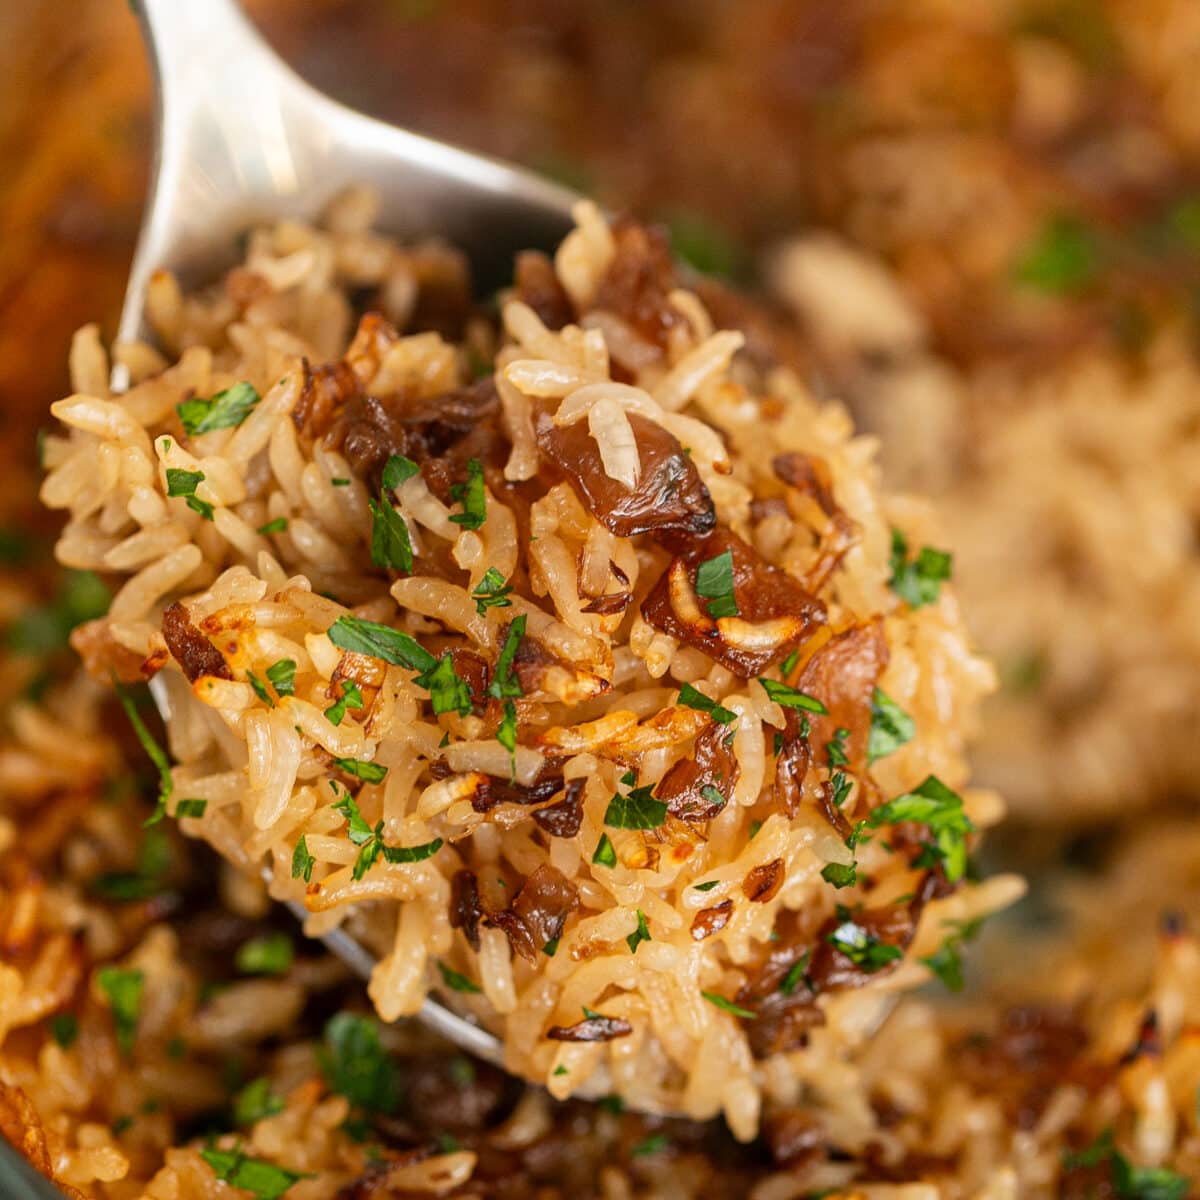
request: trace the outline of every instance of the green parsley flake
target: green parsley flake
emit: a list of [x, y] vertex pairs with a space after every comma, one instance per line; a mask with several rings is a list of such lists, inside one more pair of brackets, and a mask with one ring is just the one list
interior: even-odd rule
[[644, 914], [641, 910], [636, 909], [637, 923], [635, 931], [626, 937], [626, 941], [631, 953], [636, 953], [641, 942], [652, 940]]
[[179, 800], [175, 807], [174, 815], [177, 819], [188, 818], [202, 818], [207, 808], [207, 800], [202, 798], [186, 798]]
[[235, 955], [235, 967], [244, 974], [272, 975], [283, 975], [289, 970], [294, 958], [294, 948], [291, 938], [283, 933], [274, 933], [252, 939], [240, 945]]
[[591, 861], [595, 865], [599, 865], [611, 868], [617, 866], [617, 858], [614, 846], [606, 833], [602, 833]]
[[267, 535], [285, 532], [288, 528], [289, 522], [287, 517], [277, 517], [258, 527], [257, 532], [261, 535]]
[[783, 994], [789, 996], [793, 995], [801, 982], [807, 983], [807, 971], [811, 955], [810, 951], [806, 950], [801, 956], [789, 969], [780, 983], [778, 990]]
[[718, 1008], [735, 1016], [745, 1019], [756, 1019], [757, 1013], [740, 1007], [726, 998], [718, 994], [706, 991], [701, 991], [702, 997]]
[[264, 1076], [256, 1079], [246, 1086], [234, 1097], [232, 1113], [234, 1123], [239, 1126], [250, 1126], [263, 1119], [278, 1114], [284, 1110], [286, 1104], [282, 1098], [272, 1093], [269, 1080]]
[[497, 660], [493, 677], [488, 689], [488, 694], [497, 699], [513, 698], [522, 696], [523, 692], [519, 681], [512, 671], [512, 665], [521, 641], [525, 635], [527, 618], [524, 613], [513, 619], [508, 629], [505, 640]]
[[9, 627], [6, 638], [8, 646], [14, 653], [31, 656], [48, 655], [67, 648], [70, 632], [81, 623], [102, 616], [108, 611], [111, 601], [109, 589], [93, 571], [70, 570], [65, 572], [52, 604], [39, 603], [22, 611]]
[[659, 1133], [648, 1137], [633, 1147], [629, 1152], [631, 1157], [642, 1157], [657, 1154], [669, 1148], [670, 1140], [667, 1134]]
[[686, 707], [709, 714], [713, 720], [726, 725], [734, 723], [737, 719], [736, 713], [722, 706], [688, 683], [684, 683], [680, 689], [678, 703]]
[[296, 666], [296, 661], [289, 659], [280, 659], [270, 666], [265, 672], [267, 679], [280, 697], [293, 695]]
[[97, 972], [97, 982], [108, 999], [112, 1013], [119, 1047], [127, 1055], [131, 1053], [135, 1041], [144, 986], [144, 973], [138, 969], [123, 969], [106, 965]]
[[335, 726], [339, 726], [348, 710], [361, 710], [364, 705], [363, 698], [360, 690], [356, 684], [347, 680], [342, 680], [342, 696], [325, 710], [324, 714], [329, 722]]
[[251, 1193], [256, 1200], [279, 1200], [296, 1182], [316, 1176], [291, 1171], [263, 1160], [248, 1157], [240, 1148], [221, 1150], [211, 1146], [200, 1151], [200, 1155], [219, 1180]]
[[553, 1076], [558, 1077], [567, 1075], [569, 1072], [568, 1068], [561, 1064], [559, 1064], [552, 1073]]
[[1046, 293], [1057, 295], [1077, 293], [1093, 283], [1100, 271], [1102, 254], [1099, 240], [1095, 231], [1079, 218], [1071, 215], [1057, 214], [1048, 221], [1014, 267], [1014, 277], [1017, 282]]
[[436, 854], [444, 843], [440, 837], [422, 845], [407, 847], [394, 847], [386, 845], [382, 836], [384, 821], [378, 821], [373, 829], [363, 817], [355, 800], [348, 793], [332, 807], [346, 817], [348, 824], [348, 836], [351, 842], [361, 848], [352, 869], [352, 878], [356, 881], [360, 880], [381, 855], [391, 864], [410, 864], [422, 861]]
[[415, 677], [414, 682], [429, 691], [434, 714], [456, 712], [461, 716], [467, 716], [471, 710], [471, 697], [468, 685], [456, 672], [452, 654], [447, 652], [428, 669]]
[[320, 1058], [323, 1072], [332, 1090], [345, 1096], [351, 1103], [368, 1112], [389, 1114], [395, 1111], [400, 1097], [399, 1080], [395, 1066], [382, 1045], [378, 1024], [372, 1019], [345, 1012], [337, 1013], [327, 1024], [324, 1033], [324, 1045]]
[[297, 843], [292, 857], [291, 872], [293, 878], [303, 878], [306, 883], [310, 882], [314, 865], [316, 860], [308, 851], [306, 836], [302, 834]]
[[382, 850], [385, 860], [392, 864], [411, 864], [426, 860], [436, 854], [442, 847], [444, 843], [442, 838], [436, 838], [429, 842], [417, 846], [403, 847], [395, 847], [383, 845]]
[[1167, 1168], [1134, 1166], [1114, 1145], [1112, 1129], [1106, 1129], [1092, 1144], [1080, 1152], [1063, 1154], [1062, 1164], [1066, 1170], [1089, 1169], [1107, 1164], [1117, 1200], [1185, 1200], [1190, 1191], [1190, 1184], [1186, 1178]]
[[511, 771], [515, 777], [515, 752], [517, 744], [517, 719], [516, 706], [512, 700], [506, 700], [504, 704], [504, 715], [495, 735], [498, 742], [510, 753]]
[[800, 650], [794, 650], [781, 662], [780, 667], [781, 674], [786, 678], [794, 669], [799, 659]]
[[721, 880], [711, 880], [705, 882], [692, 885], [695, 891], [708, 892], [720, 885]]
[[831, 767], [847, 766], [849, 762], [845, 747], [850, 731], [844, 728], [837, 728], [832, 740], [826, 744], [826, 749], [828, 762]]
[[388, 459], [382, 474], [382, 485], [384, 489], [395, 491], [404, 483], [418, 474], [420, 469], [414, 461], [403, 456], [393, 454]]
[[499, 570], [494, 567], [489, 567], [470, 595], [475, 601], [478, 615], [484, 616], [489, 607], [499, 608], [510, 607], [512, 602], [508, 597], [512, 589]]
[[914, 609], [937, 602], [942, 583], [951, 579], [953, 555], [927, 546], [922, 548], [914, 561], [908, 561], [908, 544], [903, 532], [893, 528], [889, 586], [897, 595]]
[[821, 871], [822, 878], [838, 889], [853, 886], [857, 881], [857, 864], [853, 862], [846, 864], [830, 862]]
[[239, 382], [232, 387], [218, 393], [209, 399], [191, 398], [177, 404], [176, 409], [187, 436], [195, 436], [222, 429], [240, 426], [261, 400], [257, 392], [248, 382]]
[[695, 589], [698, 595], [709, 600], [707, 607], [709, 615], [714, 619], [737, 616], [739, 611], [734, 592], [732, 552], [727, 550], [713, 558], [699, 564], [696, 574]]
[[846, 920], [825, 938], [828, 943], [866, 973], [874, 973], [902, 957], [903, 952], [898, 946], [881, 941], [875, 935], [852, 920]]
[[155, 810], [143, 825], [149, 827], [161, 821], [167, 812], [167, 807], [173, 792], [173, 779], [169, 760], [165, 751], [160, 747], [143, 722], [130, 692], [114, 679], [115, 692], [140, 744], [159, 772], [160, 786]]
[[920, 961], [926, 965], [952, 993], [963, 991], [964, 981], [960, 947], [977, 936], [983, 922], [983, 917], [971, 920], [962, 922], [952, 921], [943, 923], [952, 927], [954, 931], [945, 940], [940, 948], [931, 955], [922, 957]]
[[701, 797], [711, 806], [718, 808], [722, 808], [727, 802], [727, 797], [714, 786], [710, 784], [703, 786], [700, 790]]
[[332, 643], [341, 649], [375, 658], [414, 671], [425, 672], [437, 665], [437, 659], [408, 634], [385, 625], [350, 616], [341, 616], [331, 625], [327, 632]]
[[387, 767], [379, 764], [351, 758], [334, 758], [334, 765], [343, 772], [370, 784], [377, 784], [383, 781], [388, 771]]
[[247, 679], [256, 695], [271, 708], [275, 708], [275, 701], [265, 683], [256, 676], [254, 672], [247, 670]]
[[77, 1017], [70, 1013], [59, 1013], [50, 1018], [49, 1027], [52, 1038], [63, 1049], [69, 1049], [78, 1038], [79, 1026]]
[[463, 512], [449, 515], [450, 521], [466, 529], [475, 530], [482, 526], [486, 518], [486, 496], [482, 464], [476, 459], [469, 459], [467, 466], [467, 482], [453, 485], [450, 489], [451, 498], [463, 505]]
[[172, 497], [183, 497], [194, 496], [198, 485], [205, 480], [206, 476], [202, 471], [191, 471], [175, 468], [167, 468], [165, 473], [167, 485], [167, 496]]
[[935, 845], [929, 848], [935, 859], [941, 862], [948, 881], [955, 882], [963, 877], [967, 864], [966, 837], [976, 829], [963, 808], [962, 798], [931, 774], [912, 792], [903, 794], [878, 807], [863, 824], [874, 829], [885, 824], [895, 824], [909, 821], [924, 824], [935, 837]]
[[758, 681], [770, 699], [782, 706], [805, 711], [819, 715], [827, 715], [828, 711], [825, 705], [819, 700], [785, 683], [767, 678], [760, 677]]
[[437, 967], [446, 986], [457, 992], [468, 994], [480, 994], [482, 989], [466, 976], [454, 970], [439, 960], [437, 960]]
[[349, 487], [351, 484], [351, 479], [344, 477], [331, 477], [330, 484], [335, 487]]
[[661, 827], [666, 819], [668, 808], [666, 803], [652, 798], [653, 786], [632, 789], [628, 794], [616, 793], [609, 802], [603, 822], [610, 827], [637, 830], [649, 830]]
[[867, 759], [869, 764], [893, 753], [912, 740], [915, 734], [915, 724], [912, 718], [879, 688], [874, 688], [871, 702], [871, 721], [868, 738]]
[[374, 565], [410, 574], [413, 567], [413, 553], [408, 526], [404, 518], [384, 496], [379, 501], [369, 500], [368, 505], [372, 516], [371, 559]]

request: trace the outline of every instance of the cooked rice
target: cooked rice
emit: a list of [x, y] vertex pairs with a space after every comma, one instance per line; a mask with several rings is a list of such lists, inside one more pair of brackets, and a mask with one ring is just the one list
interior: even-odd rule
[[[399, 412], [467, 386], [466, 353], [434, 332], [399, 334], [369, 315], [351, 336], [350, 286], [388, 293], [457, 288], [463, 269], [444, 249], [386, 244], [360, 227], [367, 208], [356, 195], [317, 231], [291, 222], [252, 235], [245, 265], [212, 291], [186, 298], [165, 275], [152, 288], [147, 312], [175, 365], [140, 378], [125, 396], [107, 395], [104, 352], [90, 333], [75, 342], [76, 394], [53, 407], [69, 435], [47, 441], [44, 501], [70, 513], [57, 551], [62, 562], [125, 576], [96, 640], [100, 668], [144, 659], [167, 711], [175, 797], [206, 800], [205, 815], [179, 822], [241, 867], [270, 866], [272, 896], [303, 901], [314, 934], [344, 923], [381, 955], [368, 991], [385, 1020], [416, 1012], [444, 965], [478, 983], [482, 994], [443, 997], [502, 1037], [507, 1065], [563, 1098], [598, 1078], [639, 1108], [724, 1116], [740, 1138], [757, 1130], [762, 1093], [794, 1095], [811, 1063], [834, 1061], [876, 1027], [896, 991], [920, 982], [949, 920], [973, 920], [1020, 894], [1012, 878], [946, 889], [926, 907], [904, 964], [821, 998], [808, 1048], [765, 1066], [755, 1060], [744, 1022], [702, 999], [701, 991], [731, 1000], [752, 986], [781, 914], [795, 912], [807, 938], [845, 901], [901, 911], [927, 874], [879, 837], [858, 848], [860, 887], [837, 892], [820, 873], [853, 857], [816, 801], [829, 775], [817, 745], [805, 804], [786, 814], [773, 788], [772, 736], [785, 732], [785, 712], [752, 680], [797, 648], [794, 683], [835, 635], [886, 638], [883, 670], [863, 662], [849, 743], [858, 783], [843, 809], [850, 822], [934, 774], [952, 789], [966, 784], [963, 747], [991, 669], [971, 652], [952, 591], [912, 608], [888, 587], [893, 524], [917, 547], [938, 542], [928, 511], [915, 500], [878, 494], [871, 441], [855, 437], [841, 407], [816, 401], [783, 371], [762, 378], [732, 358], [740, 335], [709, 331], [698, 302], [608, 314], [596, 296], [618, 297], [621, 271], [659, 269], [637, 226], [611, 230], [588, 205], [555, 258], [556, 285], [589, 320], [552, 329], [519, 294], [505, 299], [495, 365], [505, 452], [487, 463], [487, 519], [475, 530], [451, 522], [457, 505], [417, 473], [393, 493], [418, 559], [412, 575], [388, 577], [370, 564], [371, 494], [350, 446], [312, 421], [321, 379], [343, 379]], [[628, 493], [650, 466], [629, 414], [684, 444], [721, 524], [746, 537], [751, 558], [810, 585], [828, 620], [723, 618], [714, 637], [762, 665], [735, 672], [645, 618], [648, 591], [669, 560], [651, 536], [618, 537], [588, 506], [570, 467], [549, 469], [540, 426], [585, 422], [608, 484]], [[524, 802], [480, 803], [481, 791], [510, 775], [509, 752], [495, 739], [501, 704], [433, 718], [410, 670], [334, 647], [329, 627], [346, 616], [381, 623], [494, 663], [512, 618], [525, 617], [537, 687], [518, 702], [520, 742], [510, 762], [514, 786], [530, 790], [547, 769], [583, 783], [580, 831], [547, 840]], [[674, 696], [685, 681], [735, 713], [736, 785], [711, 822], [670, 819], [657, 833], [610, 830], [618, 865], [593, 864], [608, 805], [630, 767], [642, 786], [659, 785], [709, 722]], [[552, 955], [515, 955], [511, 923], [486, 919], [475, 940], [451, 915], [453, 877], [469, 870], [493, 918], [541, 867], [579, 898]], [[422, 862], [376, 862], [359, 880], [331, 758], [367, 760], [387, 768], [386, 782], [353, 784], [356, 804], [389, 846], [445, 845]], [[250, 382], [263, 399], [236, 428], [182, 437], [176, 404]], [[865, 773], [866, 702], [876, 684], [916, 721], [916, 739]], [[168, 654], [162, 611], [182, 595], [190, 623], [223, 665], [200, 671]], [[633, 1034], [605, 1044], [547, 1040], [549, 1027], [573, 1027], [586, 1009], [629, 1022]], [[648, 321], [654, 360], [622, 352], [619, 383], [610, 369], [612, 318]], [[832, 478], [832, 498], [784, 484], [771, 462], [788, 453]], [[477, 609], [471, 594], [491, 566], [513, 585], [510, 608]], [[251, 684], [282, 658], [296, 662], [295, 694], [262, 697]], [[669, 589], [675, 625], [707, 621], [684, 571]], [[165, 494], [167, 470], [204, 473], [195, 495], [213, 521]], [[757, 904], [742, 899], [745, 878], [782, 862], [783, 886]], [[965, 790], [965, 809], [978, 829], [1001, 815], [994, 794]], [[350, 680], [364, 700], [336, 726], [324, 714]], [[585, 611], [591, 597], [626, 587], [630, 613]], [[733, 912], [708, 937], [695, 933], [694, 920], [730, 900]], [[301, 834], [316, 864], [308, 887], [291, 870]], [[652, 938], [630, 952], [641, 913]], [[349, 392], [333, 401], [334, 421], [346, 419]], [[341, 354], [322, 377], [311, 365]]]

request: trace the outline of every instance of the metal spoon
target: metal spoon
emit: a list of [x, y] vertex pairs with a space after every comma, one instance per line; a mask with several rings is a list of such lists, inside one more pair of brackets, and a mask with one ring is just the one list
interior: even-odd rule
[[[338, 190], [350, 183], [371, 185], [382, 197], [381, 226], [396, 237], [439, 234], [467, 252], [476, 278], [486, 284], [502, 282], [518, 249], [554, 246], [569, 229], [575, 194], [520, 170], [408, 132], [350, 110], [305, 83], [265, 43], [232, 0], [137, 0], [136, 7], [155, 76], [157, 97], [157, 142], [154, 177], [124, 302], [117, 338], [124, 341], [148, 336], [143, 316], [147, 284], [154, 270], [168, 268], [186, 285], [208, 283], [236, 261], [238, 236], [255, 224], [290, 216], [311, 221]], [[499, 1039], [430, 998], [416, 1016], [432, 1031], [481, 1058], [502, 1066], [503, 1052]], [[327, 947], [361, 977], [368, 978], [377, 959], [341, 929], [323, 936]], [[151, 687], [165, 721], [172, 717], [164, 689]], [[114, 372], [114, 389], [128, 386], [119, 369]], [[301, 905], [292, 904], [297, 917], [307, 917]]]

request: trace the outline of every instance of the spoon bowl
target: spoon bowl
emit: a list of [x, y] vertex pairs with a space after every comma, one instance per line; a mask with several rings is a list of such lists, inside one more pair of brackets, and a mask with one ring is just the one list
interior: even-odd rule
[[[237, 260], [239, 238], [254, 225], [289, 217], [312, 221], [338, 191], [350, 184], [370, 185], [381, 197], [380, 228], [398, 238], [441, 235], [467, 254], [476, 283], [487, 290], [508, 278], [514, 253], [529, 247], [552, 248], [570, 230], [575, 193], [520, 170], [364, 116], [323, 95], [295, 74], [270, 48], [232, 0], [138, 0], [135, 4], [155, 76], [157, 103], [156, 157], [152, 185], [122, 310], [117, 339], [127, 341], [150, 337], [144, 318], [147, 285], [155, 270], [170, 269], [186, 288], [210, 282]], [[480, 1057], [502, 1066], [503, 1048], [496, 1037], [430, 998], [416, 1016], [435, 1033]], [[322, 935], [328, 948], [365, 979], [377, 963], [373, 955], [342, 929]], [[166, 689], [152, 682], [151, 691], [165, 722], [172, 716]], [[113, 390], [123, 390], [129, 381], [121, 367], [114, 369]], [[292, 906], [301, 921], [308, 915], [300, 904]]]

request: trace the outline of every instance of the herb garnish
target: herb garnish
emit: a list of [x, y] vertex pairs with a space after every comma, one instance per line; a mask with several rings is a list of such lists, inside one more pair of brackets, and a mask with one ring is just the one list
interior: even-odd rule
[[857, 862], [846, 864], [832, 862], [825, 865], [821, 872], [822, 878], [838, 889], [853, 886], [857, 881]]
[[376, 763], [350, 758], [334, 758], [334, 765], [343, 772], [368, 783], [375, 784], [382, 782], [388, 771], [387, 767]]
[[828, 711], [825, 705], [819, 700], [785, 683], [761, 677], [757, 680], [771, 699], [782, 706], [802, 710], [819, 715], [827, 715]]
[[51, 1017], [49, 1021], [49, 1027], [52, 1038], [63, 1049], [69, 1049], [78, 1038], [79, 1026], [77, 1017], [70, 1013], [59, 1013]]
[[297, 843], [292, 856], [291, 873], [293, 878], [303, 878], [306, 883], [310, 882], [315, 859], [308, 851], [306, 839], [306, 835], [302, 834]]
[[731, 710], [724, 707], [688, 683], [684, 683], [680, 688], [678, 703], [695, 710], [707, 713], [711, 716], [713, 720], [726, 725], [734, 723], [737, 719], [737, 714]]
[[193, 397], [176, 404], [176, 410], [186, 433], [191, 436], [207, 433], [222, 429], [240, 426], [260, 401], [260, 396], [250, 383], [240, 382], [232, 387], [222, 391], [207, 399]]
[[1101, 247], [1095, 231], [1075, 215], [1059, 214], [1050, 218], [1013, 269], [1017, 282], [1050, 294], [1065, 294], [1077, 292], [1093, 282], [1101, 268]]
[[670, 1146], [670, 1139], [666, 1133], [658, 1133], [648, 1137], [630, 1149], [630, 1157], [643, 1157], [659, 1153], [666, 1149]]
[[635, 930], [625, 938], [631, 953], [635, 954], [641, 942], [652, 940], [645, 917], [641, 909], [636, 909], [637, 923]]
[[347, 710], [361, 710], [364, 705], [363, 698], [360, 690], [356, 684], [348, 680], [341, 680], [342, 693], [339, 699], [324, 710], [324, 714], [331, 724], [339, 727]]
[[457, 992], [468, 994], [479, 994], [482, 989], [466, 976], [454, 970], [439, 960], [436, 964], [446, 986]]
[[296, 664], [294, 660], [288, 659], [280, 659], [266, 669], [266, 677], [280, 697], [293, 695]]
[[617, 860], [615, 849], [607, 833], [602, 833], [591, 861], [595, 865], [600, 865], [611, 868], [616, 866]]
[[405, 574], [411, 573], [413, 565], [413, 553], [408, 526], [404, 518], [385, 496], [381, 496], [379, 502], [368, 500], [368, 506], [372, 516], [372, 531], [370, 551], [371, 559], [374, 565], [399, 571]]
[[520, 643], [525, 634], [527, 618], [524, 613], [513, 619], [508, 629], [504, 643], [498, 656], [492, 680], [488, 689], [488, 694], [497, 699], [513, 698], [522, 696], [523, 692], [519, 681], [512, 672], [512, 665]]
[[1186, 1178], [1167, 1168], [1135, 1166], [1115, 1147], [1111, 1128], [1103, 1131], [1093, 1143], [1080, 1152], [1063, 1152], [1062, 1163], [1065, 1170], [1094, 1168], [1107, 1163], [1118, 1200], [1186, 1200], [1190, 1185]]
[[324, 1047], [320, 1057], [322, 1068], [330, 1087], [367, 1112], [388, 1114], [394, 1112], [399, 1100], [400, 1089], [395, 1066], [382, 1045], [378, 1024], [372, 1019], [341, 1011], [326, 1024], [324, 1035]]
[[807, 982], [807, 971], [811, 956], [811, 951], [805, 950], [801, 956], [789, 969], [781, 981], [778, 989], [783, 995], [791, 996], [802, 981]]
[[118, 1045], [126, 1055], [131, 1053], [136, 1037], [144, 984], [144, 973], [139, 969], [123, 969], [106, 965], [97, 971], [97, 982], [109, 1001], [115, 1027]]
[[287, 517], [277, 517], [265, 523], [256, 530], [261, 535], [266, 535], [284, 532], [288, 529], [289, 522]]
[[848, 766], [849, 762], [845, 747], [850, 731], [844, 728], [837, 728], [832, 740], [826, 744], [826, 748], [828, 764], [832, 767]]
[[902, 957], [903, 953], [898, 946], [882, 941], [868, 930], [857, 924], [851, 919], [847, 919], [825, 938], [828, 943], [866, 973], [874, 973]]
[[915, 724], [912, 718], [878, 687], [873, 690], [871, 705], [871, 721], [868, 738], [867, 759], [869, 764], [893, 753], [913, 739], [915, 732]]
[[463, 512], [449, 515], [450, 521], [466, 529], [476, 530], [482, 526], [486, 518], [486, 497], [482, 465], [477, 459], [471, 458], [467, 464], [467, 479], [465, 483], [458, 483], [451, 486], [450, 493], [452, 499], [462, 504]]
[[517, 719], [516, 706], [512, 700], [506, 700], [504, 704], [504, 715], [495, 735], [497, 741], [510, 753], [511, 773], [515, 777], [516, 762], [515, 753], [517, 742]]
[[235, 967], [244, 974], [281, 975], [287, 972], [294, 960], [294, 948], [291, 938], [283, 933], [273, 933], [261, 937], [253, 938], [239, 946], [235, 956]]
[[213, 1171], [218, 1180], [253, 1193], [255, 1200], [277, 1200], [287, 1192], [291, 1186], [302, 1179], [313, 1178], [311, 1174], [297, 1173], [263, 1160], [248, 1157], [240, 1147], [230, 1150], [222, 1150], [210, 1146], [200, 1151], [200, 1155]]
[[433, 711], [436, 715], [455, 711], [461, 716], [467, 716], [471, 710], [471, 697], [467, 683], [456, 673], [452, 654], [448, 652], [439, 659], [434, 660], [430, 667], [415, 677], [414, 682], [429, 691]]
[[232, 1113], [234, 1123], [239, 1126], [250, 1126], [263, 1119], [278, 1114], [285, 1109], [285, 1101], [271, 1091], [269, 1080], [265, 1075], [249, 1083], [234, 1097]]
[[360, 848], [352, 869], [352, 879], [360, 881], [381, 854], [387, 862], [394, 864], [409, 864], [419, 862], [436, 854], [444, 843], [440, 837], [424, 844], [410, 847], [395, 847], [386, 845], [382, 836], [384, 823], [382, 819], [377, 822], [374, 829], [367, 823], [354, 799], [348, 793], [332, 806], [346, 817], [348, 824], [348, 836], [351, 842]]
[[173, 779], [169, 760], [165, 751], [160, 747], [143, 722], [131, 693], [114, 678], [114, 690], [140, 744], [159, 772], [160, 782], [156, 807], [152, 814], [143, 824], [148, 827], [158, 823], [166, 814], [169, 801], [173, 793]]
[[959, 992], [965, 987], [960, 950], [964, 943], [976, 937], [985, 919], [981, 917], [968, 921], [949, 921], [943, 922], [954, 930], [945, 940], [940, 948], [931, 955], [922, 957], [920, 961], [930, 968], [950, 992]]
[[[658, 829], [665, 821], [668, 810], [667, 803], [653, 798], [653, 784], [639, 788], [633, 787], [628, 794], [615, 793], [609, 803], [604, 818], [604, 823], [611, 827], [638, 830]], [[621, 781], [626, 782], [626, 776]]]
[[715, 619], [737, 616], [740, 612], [735, 598], [732, 553], [730, 549], [699, 564], [696, 574], [695, 589], [698, 595], [710, 601], [707, 607], [708, 615]]
[[275, 701], [265, 683], [256, 676], [254, 672], [247, 670], [247, 679], [258, 698], [272, 708], [275, 708]]
[[905, 536], [899, 529], [893, 529], [889, 585], [896, 594], [914, 609], [936, 602], [942, 583], [950, 579], [952, 571], [952, 554], [928, 546], [922, 547], [914, 561], [908, 561], [908, 544]]
[[738, 1006], [734, 1003], [721, 995], [703, 990], [701, 996], [718, 1008], [731, 1014], [746, 1019], [756, 1019], [757, 1013]]
[[490, 566], [471, 593], [471, 597], [475, 600], [478, 615], [483, 616], [489, 607], [502, 608], [511, 606], [511, 601], [508, 596], [512, 589], [498, 569]]
[[925, 824], [936, 840], [917, 860], [918, 865], [929, 865], [929, 859], [942, 863], [948, 882], [955, 882], [962, 878], [967, 866], [966, 836], [976, 829], [964, 810], [961, 797], [931, 774], [914, 791], [898, 796], [877, 808], [858, 828], [865, 826], [875, 828], [883, 825], [910, 821]]

